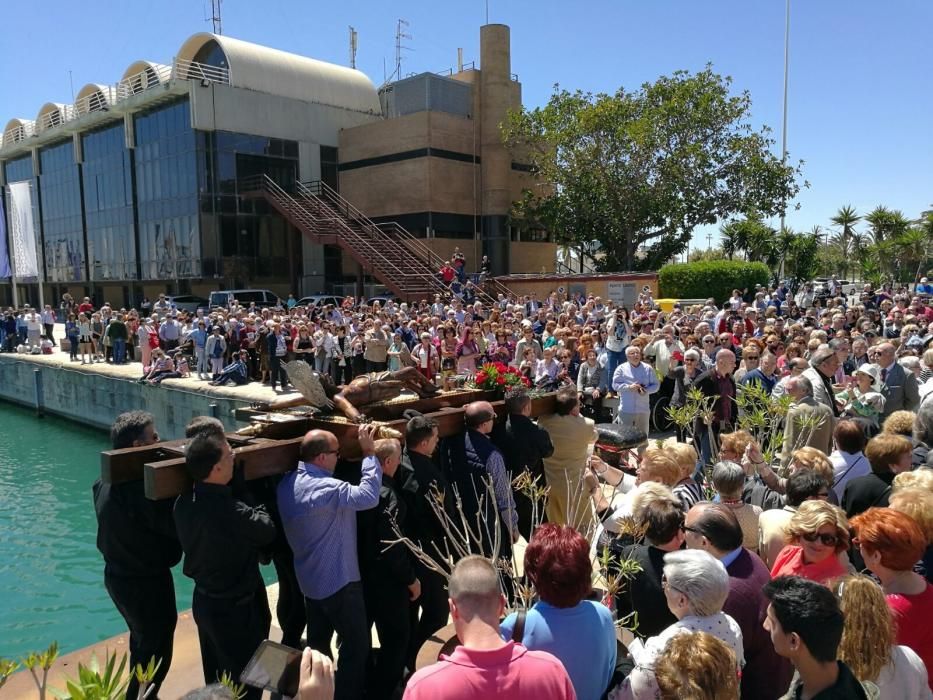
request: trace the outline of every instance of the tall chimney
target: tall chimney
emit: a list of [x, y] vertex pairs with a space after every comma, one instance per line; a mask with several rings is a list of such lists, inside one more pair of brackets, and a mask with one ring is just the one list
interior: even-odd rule
[[508, 274], [510, 267], [510, 238], [507, 222], [511, 204], [509, 183], [511, 172], [511, 159], [502, 139], [501, 125], [506, 124], [511, 103], [510, 28], [501, 24], [488, 24], [481, 27], [480, 120], [480, 145], [482, 196], [481, 202], [483, 254], [490, 257], [492, 275]]

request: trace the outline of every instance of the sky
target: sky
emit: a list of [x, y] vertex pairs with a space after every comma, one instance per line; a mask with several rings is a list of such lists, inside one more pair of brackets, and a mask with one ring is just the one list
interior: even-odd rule
[[[881, 203], [914, 218], [933, 205], [933, 43], [929, 39], [933, 8], [931, 0], [791, 0], [788, 141], [789, 159], [804, 161], [803, 176], [811, 185], [801, 192], [786, 223], [797, 231], [830, 224], [829, 218], [843, 205], [850, 204], [863, 214]], [[522, 83], [524, 105], [531, 108], [545, 104], [556, 85], [572, 90], [611, 92], [623, 87], [629, 90], [679, 69], [698, 71], [709, 62], [717, 72], [732, 77], [734, 91], [748, 90], [752, 98], [752, 123], [772, 127], [776, 154], [780, 152], [783, 89], [785, 0], [620, 0], [561, 2], [550, 0], [488, 0], [488, 21], [511, 26], [512, 70]], [[46, 0], [42, 3], [4, 3], [2, 39], [0, 43], [0, 126], [13, 117], [33, 118], [46, 101], [67, 102], [86, 82], [116, 83], [132, 60], [143, 59], [169, 63], [188, 35], [210, 30], [210, 0]], [[485, 0], [399, 0], [394, 3], [357, 0], [329, 3], [306, 0], [223, 0], [223, 34], [344, 65], [349, 63], [348, 25], [358, 31], [357, 66], [378, 85], [394, 65], [396, 20], [406, 19], [402, 74], [445, 70], [456, 65], [458, 46], [464, 49], [464, 62], [479, 61], [479, 26], [487, 21]], [[696, 233], [693, 246], [707, 248], [709, 231], [715, 246], [718, 233], [714, 227]]]

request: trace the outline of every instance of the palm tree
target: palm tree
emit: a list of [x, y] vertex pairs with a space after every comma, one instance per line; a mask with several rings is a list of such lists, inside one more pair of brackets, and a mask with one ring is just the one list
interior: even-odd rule
[[855, 226], [861, 219], [852, 205], [845, 205], [838, 210], [835, 216], [831, 217], [831, 222], [838, 227], [839, 247], [843, 254], [843, 269], [842, 267], [843, 278], [848, 278], [848, 272], [850, 244], [856, 235]]

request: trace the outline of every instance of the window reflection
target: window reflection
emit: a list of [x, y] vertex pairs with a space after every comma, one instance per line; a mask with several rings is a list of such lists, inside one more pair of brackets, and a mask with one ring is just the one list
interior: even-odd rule
[[88, 134], [83, 137], [84, 164], [83, 169], [85, 211], [88, 236], [88, 253], [91, 279], [98, 281], [137, 279], [136, 250], [133, 229], [132, 177], [130, 155], [125, 146], [124, 125], [120, 124]]
[[143, 279], [175, 279], [201, 276], [201, 251], [198, 221], [198, 196], [197, 155], [195, 133], [190, 125], [190, 108], [187, 99], [137, 116], [135, 120], [136, 140], [136, 167], [139, 232], [139, 255]]
[[85, 256], [79, 174], [79, 168], [75, 161], [73, 142], [69, 140], [43, 149], [39, 151], [42, 231], [44, 239], [45, 277], [48, 282], [62, 282], [85, 281]]

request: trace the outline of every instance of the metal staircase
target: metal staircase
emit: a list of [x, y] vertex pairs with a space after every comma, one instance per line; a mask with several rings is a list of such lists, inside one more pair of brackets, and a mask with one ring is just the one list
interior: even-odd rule
[[[435, 294], [445, 294], [449, 291], [436, 274], [444, 261], [419, 239], [395, 222], [376, 224], [333, 189], [321, 181], [295, 184], [289, 192], [265, 174], [239, 181], [238, 188], [242, 197], [262, 197], [281, 215], [315, 243], [337, 245], [358, 263], [366, 273], [374, 277], [395, 295], [406, 301], [432, 300]], [[477, 298], [486, 305], [494, 300], [487, 292], [478, 289]], [[495, 294], [509, 292], [504, 285], [495, 281]], [[485, 286], [492, 288], [492, 279]]]

